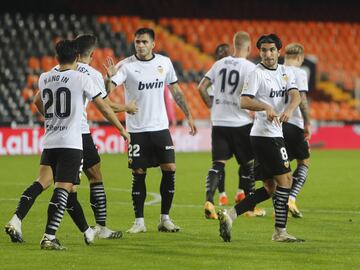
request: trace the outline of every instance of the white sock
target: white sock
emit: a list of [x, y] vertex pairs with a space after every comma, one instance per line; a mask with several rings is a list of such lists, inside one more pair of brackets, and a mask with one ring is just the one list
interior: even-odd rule
[[233, 221], [237, 218], [237, 214], [235, 209], [234, 207], [226, 210], [228, 214], [232, 221]]
[[21, 234], [21, 228], [22, 222], [18, 217], [15, 213], [9, 222], [12, 226], [14, 226], [17, 231]]
[[160, 216], [160, 220], [162, 221], [165, 220], [169, 220], [170, 219], [169, 215], [165, 214], [161, 214]]
[[144, 225], [144, 218], [135, 218], [135, 223], [140, 225]]
[[45, 236], [50, 240], [52, 240], [56, 238], [55, 235], [46, 234], [45, 232], [44, 236]]
[[226, 196], [226, 192], [223, 192], [218, 195], [220, 196]]
[[244, 193], [244, 190], [243, 189], [239, 189], [238, 188], [237, 193]]

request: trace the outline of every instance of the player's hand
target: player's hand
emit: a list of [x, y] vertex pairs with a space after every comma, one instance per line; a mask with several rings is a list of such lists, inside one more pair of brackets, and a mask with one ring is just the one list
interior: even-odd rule
[[121, 136], [123, 137], [125, 141], [129, 144], [131, 143], [131, 138], [129, 133], [124, 129], [121, 131], [120, 132]]
[[197, 129], [192, 118], [190, 119], [188, 119], [188, 124], [191, 130], [190, 130], [189, 134], [193, 136], [197, 134]]
[[126, 104], [126, 112], [129, 114], [133, 115], [138, 112], [138, 107], [135, 100], [134, 100], [130, 101], [130, 102]]
[[288, 110], [285, 110], [285, 111], [281, 113], [279, 118], [280, 122], [288, 122], [288, 121], [290, 118], [292, 114], [292, 111]]
[[106, 64], [103, 64], [104, 67], [106, 71], [108, 77], [110, 78], [116, 74], [120, 67], [121, 66], [117, 67], [116, 66], [114, 63], [113, 59], [111, 57], [107, 57], [106, 60]]
[[280, 126], [280, 120], [277, 113], [275, 112], [271, 106], [267, 107], [266, 110], [267, 118], [270, 122], [274, 122], [276, 124], [274, 125]]
[[309, 124], [305, 124], [304, 126], [304, 130], [305, 140], [308, 141], [310, 140], [312, 133], [311, 129], [311, 125]]

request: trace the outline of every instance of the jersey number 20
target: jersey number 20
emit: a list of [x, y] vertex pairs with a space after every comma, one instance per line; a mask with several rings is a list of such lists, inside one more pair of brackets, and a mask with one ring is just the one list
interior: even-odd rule
[[[47, 88], [43, 90], [42, 95], [44, 97], [42, 98], [46, 100], [44, 107], [44, 116], [47, 120], [47, 118], [51, 118], [55, 115], [59, 118], [65, 118], [70, 116], [71, 110], [71, 93], [69, 89], [64, 87], [61, 87], [56, 90], [54, 94], [53, 94], [52, 90]], [[55, 105], [53, 110], [50, 109], [55, 101]]]

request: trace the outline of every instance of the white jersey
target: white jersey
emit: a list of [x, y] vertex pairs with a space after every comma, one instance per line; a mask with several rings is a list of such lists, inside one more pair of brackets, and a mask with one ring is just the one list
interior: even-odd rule
[[255, 69], [255, 64], [244, 58], [236, 58], [232, 56], [228, 56], [217, 61], [205, 75], [211, 82], [213, 85], [213, 102], [211, 110], [211, 118], [213, 126], [240, 127], [252, 123], [252, 120], [247, 111], [240, 108], [240, 97], [243, 87], [245, 79], [251, 71]]
[[[78, 62], [77, 65], [77, 69], [78, 71], [87, 75], [92, 79], [95, 85], [101, 93], [101, 96], [104, 100], [107, 96], [107, 94], [104, 81], [101, 73], [89, 65], [87, 64]], [[89, 102], [89, 101], [85, 96], [84, 98], [84, 108], [81, 127], [82, 125], [82, 134], [88, 134], [90, 133], [90, 129], [87, 118], [87, 113], [86, 109]], [[58, 64], [54, 69], [59, 69], [59, 68]]]
[[[287, 68], [291, 69], [294, 73], [297, 85], [300, 92], [308, 92], [308, 80], [306, 71], [298, 67], [291, 66], [287, 66]], [[297, 107], [294, 112], [292, 116], [290, 118], [288, 122], [297, 126], [302, 129], [304, 129], [304, 123], [303, 119], [302, 114], [299, 107]]]
[[168, 119], [164, 99], [164, 90], [165, 84], [174, 84], [178, 80], [173, 66], [169, 58], [158, 54], [154, 54], [153, 58], [147, 61], [140, 60], [134, 55], [123, 60], [116, 65], [119, 69], [116, 75], [111, 78], [112, 82], [116, 85], [120, 85], [124, 83], [125, 93], [125, 101], [128, 102], [132, 100], [136, 100], [139, 110], [135, 115], [126, 114], [126, 126], [128, 131], [136, 133], [139, 132], [156, 131], [168, 128]]
[[[255, 70], [250, 73], [244, 85], [242, 95], [254, 97], [256, 99], [271, 106], [277, 114], [282, 113], [286, 107], [288, 102], [288, 90], [294, 90], [298, 91], [294, 75], [291, 69], [287, 69], [284, 65], [280, 65], [275, 69], [267, 69], [263, 64], [258, 64], [255, 69]], [[251, 136], [274, 137], [283, 137], [282, 126], [277, 126], [274, 121], [270, 122], [267, 118], [266, 111], [256, 111], [254, 123], [250, 134]]]
[[44, 149], [63, 148], [82, 149], [82, 138], [81, 127], [84, 108], [84, 97], [92, 99], [100, 95], [100, 92], [89, 77], [75, 70], [67, 70], [61, 71], [53, 69], [53, 70], [41, 74], [39, 80], [39, 90], [44, 106], [45, 128]]

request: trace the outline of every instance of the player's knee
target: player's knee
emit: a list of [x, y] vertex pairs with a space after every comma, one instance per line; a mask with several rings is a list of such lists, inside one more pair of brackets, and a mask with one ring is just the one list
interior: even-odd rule
[[85, 170], [84, 171], [88, 179], [91, 184], [96, 183], [102, 182], [102, 176], [100, 168], [100, 167], [98, 164], [94, 166]]
[[266, 189], [267, 193], [271, 196], [275, 193], [276, 185], [275, 181], [271, 180], [267, 180], [263, 181], [264, 188]]
[[134, 174], [145, 174], [146, 173], [146, 169], [142, 168], [135, 168], [137, 169], [133, 169], [132, 172]]
[[297, 160], [297, 164], [298, 166], [301, 165], [306, 165], [304, 166], [309, 167], [310, 163], [310, 159], [309, 158], [307, 159], [301, 160]]
[[214, 161], [212, 165], [212, 168], [210, 169], [220, 172], [224, 171], [225, 163], [218, 161]]
[[160, 167], [162, 171], [170, 171], [175, 172], [176, 170], [176, 164], [174, 163], [169, 163], [167, 164], [161, 164]]
[[51, 179], [53, 178], [43, 177], [39, 177], [36, 181], [40, 183], [44, 191], [45, 190], [51, 185], [53, 180]]

